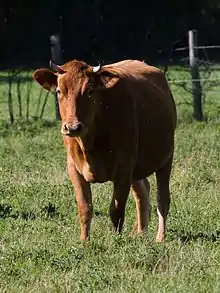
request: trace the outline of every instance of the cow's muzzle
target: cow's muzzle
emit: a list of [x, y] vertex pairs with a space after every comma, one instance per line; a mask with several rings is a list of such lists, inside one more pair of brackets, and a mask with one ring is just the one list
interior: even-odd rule
[[72, 137], [76, 137], [79, 136], [83, 133], [84, 127], [82, 123], [80, 122], [77, 123], [72, 125], [72, 124], [65, 123], [62, 125], [61, 132], [64, 136], [65, 135]]

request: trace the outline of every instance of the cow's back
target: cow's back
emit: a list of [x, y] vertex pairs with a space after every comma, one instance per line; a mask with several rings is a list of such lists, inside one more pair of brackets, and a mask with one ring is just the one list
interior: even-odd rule
[[[138, 151], [136, 164], [133, 175], [134, 179], [141, 179], [148, 176], [162, 167], [171, 155], [174, 147], [174, 132], [176, 125], [176, 110], [173, 98], [166, 79], [162, 72], [158, 69], [152, 66], [149, 66], [143, 62], [132, 60], [126, 60], [113, 64], [105, 66], [107, 67], [111, 67], [113, 71], [117, 71], [120, 75], [124, 76], [124, 80], [135, 102], [136, 119], [138, 120], [132, 123], [137, 123], [138, 127]], [[132, 135], [131, 133], [130, 142], [132, 139]]]

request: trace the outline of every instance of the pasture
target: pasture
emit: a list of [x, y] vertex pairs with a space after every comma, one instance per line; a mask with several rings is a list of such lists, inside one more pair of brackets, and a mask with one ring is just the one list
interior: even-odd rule
[[[7, 101], [7, 85], [1, 82], [0, 87], [0, 254], [0, 292], [127, 292], [219, 292], [220, 288], [220, 101], [220, 87], [210, 88], [206, 93], [204, 111], [207, 121], [200, 123], [192, 121], [191, 95], [175, 85], [171, 86], [178, 109], [178, 125], [176, 133], [176, 147], [171, 182], [171, 207], [167, 225], [166, 244], [158, 244], [154, 242], [157, 221], [156, 208], [156, 192], [154, 176], [150, 177], [151, 189], [152, 218], [150, 223], [148, 236], [130, 236], [135, 218], [135, 204], [131, 195], [128, 201], [124, 229], [121, 235], [112, 233], [108, 211], [111, 195], [111, 183], [93, 185], [94, 213], [90, 243], [79, 242], [79, 229], [76, 204], [71, 184], [67, 175], [65, 151], [60, 133], [60, 122], [53, 122], [54, 112], [54, 100], [50, 93], [44, 112], [43, 120], [31, 121], [18, 120], [12, 125], [5, 122], [8, 118]], [[30, 116], [35, 116], [37, 110], [40, 87], [33, 83], [31, 93], [29, 110]], [[30, 85], [28, 81], [22, 86], [23, 114], [27, 112], [25, 92]], [[172, 69], [169, 77], [181, 78], [188, 75], [188, 72]], [[18, 111], [15, 84], [11, 90], [14, 98], [14, 111]], [[42, 96], [41, 104], [44, 98], [45, 92]]]

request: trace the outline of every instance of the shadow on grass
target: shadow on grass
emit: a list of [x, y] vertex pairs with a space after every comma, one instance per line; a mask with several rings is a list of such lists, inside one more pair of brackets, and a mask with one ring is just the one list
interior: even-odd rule
[[101, 211], [94, 211], [94, 215], [97, 217], [106, 217], [106, 213], [105, 213]]
[[[65, 216], [58, 211], [58, 207], [57, 207], [53, 204], [49, 202], [48, 205], [46, 205], [40, 209], [40, 212], [24, 211], [20, 211], [16, 210], [9, 204], [0, 204], [0, 219], [10, 218], [17, 219], [19, 218], [25, 220], [33, 220], [40, 217], [48, 219], [49, 218], [55, 218], [59, 217], [64, 218]], [[95, 216], [100, 217], [105, 217], [106, 215], [105, 213], [98, 211], [94, 211]]]
[[3, 137], [12, 136], [10, 135], [18, 136], [24, 133], [30, 136], [34, 136], [39, 134], [47, 129], [50, 129], [59, 125], [60, 121], [44, 120], [36, 118], [31, 119], [33, 120], [27, 120], [29, 121], [23, 120], [18, 120], [13, 123], [13, 124], [4, 121], [0, 122], [0, 136]]
[[171, 238], [178, 238], [181, 242], [182, 244], [186, 244], [193, 241], [202, 240], [211, 242], [215, 242], [220, 240], [220, 230], [217, 230], [212, 233], [209, 234], [204, 232], [199, 232], [194, 234], [190, 232], [188, 232], [188, 233], [175, 230], [171, 230], [169, 231], [175, 234], [175, 236]]
[[41, 208], [40, 212], [35, 212], [35, 213], [31, 211], [20, 211], [13, 209], [13, 207], [11, 205], [7, 204], [0, 204], [0, 219], [4, 219], [9, 218], [27, 220], [33, 220], [40, 217], [41, 218], [47, 219], [56, 218], [62, 216], [59, 212], [57, 207], [54, 205], [50, 203], [49, 204]]

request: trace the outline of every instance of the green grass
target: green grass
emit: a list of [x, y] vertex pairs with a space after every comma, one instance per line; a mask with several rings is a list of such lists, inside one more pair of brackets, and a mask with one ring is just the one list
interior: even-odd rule
[[[220, 284], [220, 166], [220, 129], [219, 120], [220, 102], [217, 86], [206, 93], [206, 101], [204, 111], [207, 121], [202, 123], [192, 122], [192, 107], [188, 105], [192, 97], [176, 85], [171, 86], [178, 106], [178, 127], [176, 133], [176, 147], [171, 184], [172, 198], [167, 231], [166, 243], [161, 245], [154, 242], [157, 222], [155, 193], [156, 189], [154, 176], [150, 177], [151, 187], [152, 217], [147, 238], [141, 236], [129, 237], [135, 218], [135, 206], [132, 196], [129, 197], [126, 213], [126, 220], [122, 235], [117, 235], [112, 232], [108, 211], [112, 189], [111, 183], [92, 185], [95, 214], [93, 219], [90, 243], [80, 243], [79, 238], [79, 227], [76, 204], [72, 187], [66, 172], [65, 150], [59, 132], [61, 123], [49, 121], [16, 121], [12, 127], [7, 121], [7, 87], [1, 83], [0, 92], [1, 125], [0, 130], [0, 292], [144, 292], [219, 292]], [[36, 101], [39, 95], [39, 87], [34, 84], [30, 100], [30, 112], [35, 113]], [[55, 117], [52, 95], [45, 110], [45, 118]], [[171, 71], [173, 77], [180, 78], [176, 71]], [[23, 92], [23, 107], [25, 113], [25, 96]], [[13, 93], [14, 101], [17, 96]]]

